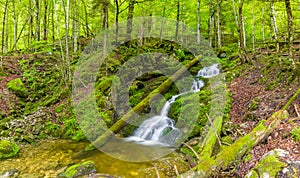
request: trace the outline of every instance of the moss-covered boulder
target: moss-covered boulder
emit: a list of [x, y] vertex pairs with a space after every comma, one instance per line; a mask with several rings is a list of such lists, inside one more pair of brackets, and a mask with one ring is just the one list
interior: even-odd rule
[[65, 172], [61, 175], [60, 176], [60, 177], [71, 178], [75, 178], [80, 176], [89, 174], [97, 172], [96, 171], [96, 167], [94, 162], [90, 161], [87, 161], [85, 162], [73, 165], [67, 168]]
[[289, 154], [285, 151], [280, 149], [276, 149], [274, 150], [269, 152], [262, 157], [254, 168], [250, 170], [250, 172], [245, 176], [248, 178], [270, 177], [277, 177], [278, 173], [285, 167], [287, 166], [286, 163], [280, 161], [279, 158], [280, 156], [284, 156], [287, 154]]
[[15, 78], [17, 79], [14, 79], [8, 82], [6, 87], [19, 97], [24, 98], [26, 98], [28, 96], [28, 92], [23, 83], [21, 79], [19, 78]]
[[0, 140], [0, 159], [2, 159], [9, 158], [14, 156], [18, 153], [20, 149], [19, 148], [16, 144], [11, 142], [7, 140]]

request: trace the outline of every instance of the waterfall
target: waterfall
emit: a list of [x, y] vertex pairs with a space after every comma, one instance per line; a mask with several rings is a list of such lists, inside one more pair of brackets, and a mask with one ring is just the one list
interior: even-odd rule
[[181, 137], [182, 133], [179, 129], [175, 127], [175, 121], [168, 117], [169, 110], [171, 106], [179, 96], [183, 95], [190, 92], [198, 92], [203, 86], [204, 88], [205, 83], [197, 77], [210, 78], [219, 74], [221, 70], [218, 68], [218, 64], [214, 64], [211, 66], [205, 67], [198, 71], [198, 73], [195, 78], [191, 86], [191, 90], [173, 96], [165, 103], [161, 110], [160, 115], [153, 116], [146, 120], [133, 132], [132, 136], [125, 138], [125, 140], [139, 143], [147, 145], [151, 145], [160, 144], [168, 146], [172, 146], [176, 141], [177, 139]]

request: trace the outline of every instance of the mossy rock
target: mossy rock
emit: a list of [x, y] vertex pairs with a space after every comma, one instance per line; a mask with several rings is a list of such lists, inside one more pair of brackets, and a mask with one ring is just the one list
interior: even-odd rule
[[71, 178], [75, 178], [80, 176], [89, 174], [97, 172], [96, 171], [96, 167], [94, 162], [90, 161], [87, 161], [85, 162], [73, 165], [67, 168], [66, 171], [59, 177]]
[[287, 166], [286, 163], [280, 161], [278, 157], [281, 156], [283, 156], [283, 154], [286, 154], [284, 150], [276, 149], [272, 151], [271, 151], [263, 156], [263, 157], [257, 164], [254, 168], [250, 170], [250, 172], [245, 176], [248, 178], [270, 177], [277, 177], [278, 173], [285, 167]]
[[7, 89], [11, 90], [11, 91], [19, 97], [24, 98], [26, 98], [28, 96], [28, 92], [23, 83], [21, 79], [19, 78], [17, 78], [12, 80], [7, 83]]
[[18, 153], [20, 149], [19, 148], [16, 144], [11, 142], [7, 140], [0, 140], [0, 159], [4, 159], [9, 158], [14, 156]]

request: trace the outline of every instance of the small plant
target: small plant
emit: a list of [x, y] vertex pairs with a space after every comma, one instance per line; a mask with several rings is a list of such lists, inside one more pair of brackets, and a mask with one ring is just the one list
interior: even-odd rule
[[300, 141], [300, 127], [297, 128], [291, 131], [291, 134], [294, 139], [296, 142]]

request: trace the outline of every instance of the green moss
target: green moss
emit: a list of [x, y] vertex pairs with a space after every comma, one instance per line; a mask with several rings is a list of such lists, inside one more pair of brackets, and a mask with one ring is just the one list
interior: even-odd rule
[[57, 113], [61, 113], [64, 109], [65, 107], [66, 109], [66, 105], [64, 103], [60, 105], [55, 108], [55, 112]]
[[16, 144], [11, 142], [7, 140], [0, 140], [0, 159], [2, 159], [9, 158], [14, 156], [18, 153], [20, 149], [19, 148]]
[[12, 92], [18, 96], [23, 98], [27, 97], [28, 93], [28, 92], [23, 83], [21, 79], [19, 78], [15, 78], [17, 79], [14, 79], [8, 82], [7, 85], [7, 89], [11, 90]]
[[287, 163], [280, 162], [276, 155], [269, 155], [260, 160], [256, 166], [249, 172], [247, 177], [257, 177], [257, 175], [264, 177], [277, 177], [278, 172], [288, 165], [285, 164]]
[[90, 161], [87, 161], [85, 162], [73, 165], [67, 168], [63, 175], [63, 177], [69, 178], [73, 178], [78, 177], [84, 175], [85, 175], [96, 172], [96, 167], [94, 162]]

